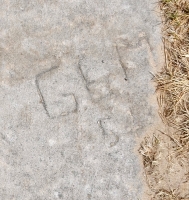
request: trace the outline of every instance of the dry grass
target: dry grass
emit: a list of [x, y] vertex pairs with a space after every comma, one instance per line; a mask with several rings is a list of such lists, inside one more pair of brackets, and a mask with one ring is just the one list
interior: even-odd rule
[[164, 25], [164, 41], [165, 49], [166, 65], [162, 72], [155, 76], [155, 80], [157, 84], [157, 90], [159, 94], [158, 102], [159, 102], [161, 116], [164, 122], [170, 126], [175, 128], [178, 134], [174, 135], [180, 143], [180, 146], [184, 146], [188, 145], [189, 139], [189, 1], [183, 0], [162, 0], [160, 4], [163, 12], [165, 21]]
[[159, 112], [163, 122], [169, 127], [169, 131], [165, 133], [160, 131], [160, 135], [156, 134], [151, 140], [149, 137], [144, 140], [139, 151], [143, 156], [143, 161], [147, 182], [149, 187], [153, 193], [152, 199], [165, 200], [184, 200], [189, 199], [189, 0], [160, 0], [160, 6], [162, 13], [164, 25], [163, 28], [163, 35], [165, 59], [165, 65], [161, 72], [155, 75], [154, 79], [157, 84], [157, 89], [159, 108]]

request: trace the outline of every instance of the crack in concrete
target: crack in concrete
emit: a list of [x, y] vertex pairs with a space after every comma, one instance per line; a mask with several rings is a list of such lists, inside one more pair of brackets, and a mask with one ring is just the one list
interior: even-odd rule
[[116, 43], [116, 50], [118, 57], [119, 62], [123, 70], [124, 76], [125, 76], [124, 80], [127, 81], [128, 79], [127, 73], [126, 70], [127, 68], [123, 62], [121, 58], [121, 56], [118, 49], [118, 45]]
[[86, 86], [88, 82], [86, 78], [85, 77], [85, 76], [81, 67], [81, 62], [80, 64], [81, 60], [81, 58], [78, 63], [78, 68], [82, 77], [83, 81], [84, 80], [86, 84]]
[[40, 102], [41, 102], [46, 113], [49, 118], [51, 118], [51, 117], [48, 111], [47, 107], [46, 102], [40, 88], [39, 83], [39, 78], [44, 74], [48, 72], [52, 72], [51, 71], [56, 69], [60, 66], [55, 66], [51, 67], [51, 68], [40, 73], [36, 75], [36, 77], [35, 82], [38, 93], [41, 100]]

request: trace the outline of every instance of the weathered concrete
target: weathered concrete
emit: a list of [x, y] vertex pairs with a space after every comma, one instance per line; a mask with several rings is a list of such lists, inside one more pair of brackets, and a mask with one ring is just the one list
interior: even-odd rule
[[50, 200], [54, 199], [75, 200], [140, 200], [143, 186], [139, 173], [140, 169], [139, 159], [134, 152], [136, 145], [136, 136], [143, 134], [146, 127], [152, 125], [156, 118], [156, 105], [152, 105], [149, 100], [154, 91], [151, 81], [150, 71], [154, 70], [159, 63], [158, 58], [159, 44], [161, 43], [159, 21], [154, 10], [155, 4], [150, 0], [94, 0], [90, 1], [82, 0], [32, 0], [5, 0], [1, 2], [0, 14], [1, 18], [0, 25], [0, 105], [0, 200]]

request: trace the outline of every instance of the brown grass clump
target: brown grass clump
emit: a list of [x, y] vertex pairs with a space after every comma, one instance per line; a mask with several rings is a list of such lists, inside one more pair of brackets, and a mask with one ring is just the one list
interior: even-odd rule
[[157, 90], [160, 116], [168, 128], [166, 132], [161, 131], [150, 139], [150, 137], [145, 138], [139, 150], [143, 157], [143, 163], [145, 170], [145, 174], [149, 188], [150, 188], [154, 196], [150, 199], [163, 200], [189, 200], [189, 0], [160, 0], [160, 8], [162, 12], [164, 24], [163, 31], [163, 35], [165, 58], [165, 65], [162, 71], [154, 76], [154, 79], [157, 85]]
[[166, 65], [162, 72], [155, 76], [155, 80], [157, 84], [157, 90], [159, 93], [159, 97], [160, 113], [163, 120], [166, 123], [170, 126], [176, 128], [178, 133], [176, 136], [180, 142], [180, 146], [186, 146], [189, 141], [189, 1], [183, 0], [162, 0], [160, 4], [165, 17], [164, 40], [166, 61]]

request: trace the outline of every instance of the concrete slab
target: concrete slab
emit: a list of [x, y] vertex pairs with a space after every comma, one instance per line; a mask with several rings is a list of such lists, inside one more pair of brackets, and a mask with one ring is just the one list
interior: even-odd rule
[[75, 200], [133, 200], [142, 199], [141, 195], [145, 187], [140, 175], [142, 169], [137, 155], [134, 151], [136, 147], [136, 138], [144, 133], [146, 128], [158, 120], [156, 103], [152, 103], [150, 99], [154, 93], [150, 72], [155, 71], [160, 62], [159, 58], [160, 54], [161, 40], [159, 21], [154, 9], [156, 1], [142, 0], [61, 0], [51, 1], [35, 0], [31, 1], [25, 0], [1, 1], [0, 13], [1, 17], [0, 28], [0, 101], [1, 105], [0, 112], [0, 199], [9, 200], [50, 200], [54, 199]]

